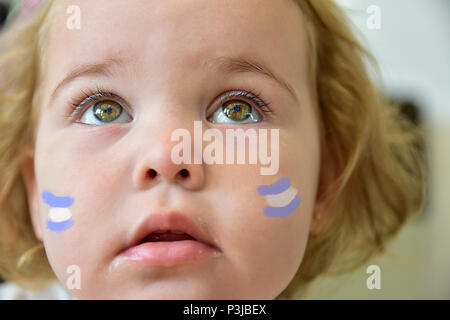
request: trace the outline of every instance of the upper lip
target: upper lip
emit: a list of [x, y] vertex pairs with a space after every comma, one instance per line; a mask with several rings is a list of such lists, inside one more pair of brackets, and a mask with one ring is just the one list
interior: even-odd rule
[[204, 226], [196, 222], [188, 216], [177, 211], [171, 211], [166, 213], [162, 212], [155, 212], [146, 217], [138, 226], [132, 234], [128, 247], [132, 247], [137, 245], [148, 235], [155, 231], [162, 230], [177, 230], [186, 233], [202, 243], [209, 245], [217, 249], [210, 236]]

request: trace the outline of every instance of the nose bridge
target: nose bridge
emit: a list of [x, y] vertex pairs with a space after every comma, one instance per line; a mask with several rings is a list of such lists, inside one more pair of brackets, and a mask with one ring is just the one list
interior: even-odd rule
[[[151, 131], [156, 128], [159, 132], [170, 140], [170, 135], [174, 130], [182, 128], [192, 131], [194, 121], [202, 120], [204, 116], [204, 111], [202, 107], [202, 97], [196, 97], [193, 90], [182, 86], [178, 87], [172, 81], [170, 85], [163, 89], [155, 89], [142, 95], [138, 113], [136, 119], [136, 126], [145, 132]], [[179, 88], [176, 90], [172, 86]]]
[[193, 158], [188, 162], [172, 161], [172, 152], [175, 147], [180, 144], [180, 137], [172, 141], [172, 134], [181, 130], [187, 134], [189, 141], [184, 141], [184, 147], [182, 151], [192, 153], [194, 141], [194, 121], [203, 120], [204, 116], [203, 98], [200, 82], [202, 82], [202, 72], [195, 67], [198, 62], [193, 55], [185, 55], [170, 60], [170, 68], [166, 68], [169, 57], [160, 54], [149, 60], [145, 60], [142, 68], [138, 72], [147, 85], [145, 90], [140, 91], [140, 99], [133, 129], [134, 142], [137, 146], [133, 179], [137, 188], [148, 188], [161, 182], [170, 183], [181, 183], [185, 188], [197, 189], [202, 187], [204, 180], [204, 169], [203, 164], [194, 164]]
[[172, 149], [179, 143], [179, 131], [183, 132], [191, 139], [187, 139], [191, 147], [193, 146], [194, 128], [194, 122], [200, 120], [196, 118], [195, 110], [190, 106], [178, 104], [167, 101], [163, 104], [148, 106], [149, 109], [157, 109], [155, 110], [144, 110], [141, 117], [137, 121], [135, 127], [136, 140], [141, 141], [145, 147], [142, 151], [145, 155], [150, 150], [158, 151], [158, 157], [170, 157]]

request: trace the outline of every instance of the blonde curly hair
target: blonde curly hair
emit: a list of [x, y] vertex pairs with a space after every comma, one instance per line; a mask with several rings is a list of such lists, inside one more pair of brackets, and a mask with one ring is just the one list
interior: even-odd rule
[[[382, 253], [388, 242], [411, 217], [422, 210], [425, 192], [425, 177], [422, 154], [416, 145], [422, 140], [420, 130], [403, 117], [396, 106], [390, 104], [378, 91], [370, 77], [366, 62], [371, 61], [375, 67], [375, 61], [356, 38], [351, 25], [341, 8], [331, 0], [292, 0], [297, 3], [303, 14], [308, 35], [311, 76], [311, 81], [315, 85], [316, 105], [320, 120], [322, 158], [327, 150], [332, 150], [338, 164], [337, 178], [332, 185], [319, 187], [319, 197], [332, 203], [333, 218], [324, 231], [319, 234], [310, 236], [303, 261], [297, 273], [289, 285], [277, 298], [288, 299], [300, 297], [310, 283], [320, 275], [342, 273], [356, 269], [377, 253]], [[49, 279], [55, 278], [47, 260], [42, 243], [35, 237], [30, 219], [26, 193], [20, 169], [20, 163], [25, 152], [34, 144], [39, 115], [40, 80], [45, 60], [46, 44], [54, 0], [48, 0], [26, 21], [8, 27], [0, 36], [0, 136], [0, 276], [27, 287], [45, 285]]]

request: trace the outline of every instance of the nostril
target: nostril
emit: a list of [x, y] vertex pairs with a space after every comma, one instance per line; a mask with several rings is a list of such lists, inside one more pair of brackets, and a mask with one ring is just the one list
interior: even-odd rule
[[184, 178], [188, 177], [189, 175], [189, 171], [185, 169], [183, 169], [180, 171], [180, 175]]
[[149, 169], [151, 170], [148, 170], [147, 175], [152, 179], [156, 177], [157, 176], [157, 172], [153, 169]]

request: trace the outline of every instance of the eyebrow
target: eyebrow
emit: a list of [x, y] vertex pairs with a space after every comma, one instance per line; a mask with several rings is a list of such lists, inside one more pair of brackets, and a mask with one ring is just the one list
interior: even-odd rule
[[59, 92], [64, 87], [74, 80], [78, 78], [92, 76], [101, 76], [110, 77], [113, 75], [112, 68], [115, 66], [122, 66], [126, 64], [124, 60], [113, 58], [107, 59], [97, 63], [91, 63], [80, 65], [74, 68], [57, 86], [54, 90], [50, 98], [50, 102], [54, 100]]
[[[299, 101], [294, 89], [288, 82], [265, 66], [255, 61], [238, 57], [218, 56], [205, 61], [206, 67], [215, 67], [227, 74], [250, 72], [260, 74], [276, 82], [279, 86], [287, 91], [294, 99], [297, 103]], [[58, 93], [64, 87], [77, 78], [92, 76], [101, 76], [110, 77], [113, 75], [112, 68], [118, 66], [125, 66], [127, 62], [121, 59], [113, 58], [96, 63], [84, 64], [76, 67], [60, 82], [54, 90], [50, 98], [50, 103], [55, 99]]]
[[222, 56], [218, 56], [207, 60], [205, 64], [208, 66], [214, 66], [219, 67], [219, 69], [228, 74], [244, 72], [248, 72], [260, 74], [276, 82], [280, 87], [284, 89], [293, 97], [296, 102], [300, 101], [299, 100], [292, 86], [283, 78], [262, 64], [256, 61], [249, 59], [237, 57]]

